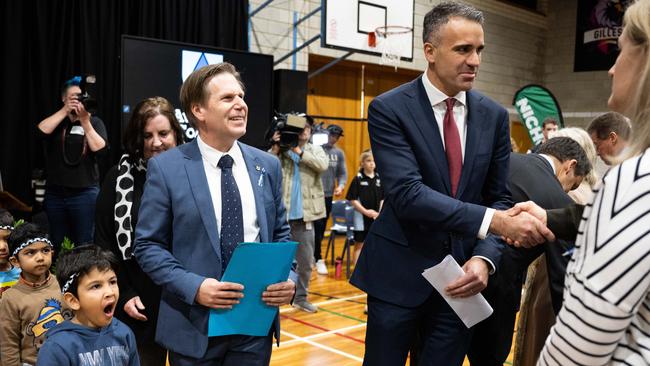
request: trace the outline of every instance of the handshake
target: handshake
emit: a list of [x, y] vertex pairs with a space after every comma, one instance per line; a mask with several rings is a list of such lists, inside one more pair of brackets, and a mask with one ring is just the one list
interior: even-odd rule
[[518, 247], [530, 248], [542, 243], [555, 240], [555, 236], [547, 227], [547, 214], [545, 210], [531, 201], [518, 203], [513, 207], [505, 211], [495, 211], [490, 226], [489, 231], [500, 236], [510, 245]]

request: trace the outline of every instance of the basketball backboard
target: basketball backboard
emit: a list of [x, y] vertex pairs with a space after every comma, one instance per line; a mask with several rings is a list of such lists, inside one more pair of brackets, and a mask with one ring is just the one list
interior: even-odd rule
[[[321, 23], [321, 46], [349, 51], [365, 53], [380, 56], [382, 55], [382, 44], [386, 39], [378, 36], [376, 47], [369, 46], [368, 35], [380, 27], [398, 26], [404, 28], [413, 29], [414, 17], [414, 0], [322, 0], [323, 13]], [[398, 52], [402, 60], [411, 61], [413, 57], [413, 31], [390, 35], [391, 41], [395, 41], [399, 46]]]

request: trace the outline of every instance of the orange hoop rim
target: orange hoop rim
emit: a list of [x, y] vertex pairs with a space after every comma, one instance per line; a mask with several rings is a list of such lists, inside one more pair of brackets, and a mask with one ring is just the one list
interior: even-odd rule
[[383, 38], [387, 38], [387, 36], [393, 35], [404, 34], [412, 32], [412, 28], [404, 26], [394, 25], [388, 25], [384, 26], [376, 27], [375, 32], [378, 36]]

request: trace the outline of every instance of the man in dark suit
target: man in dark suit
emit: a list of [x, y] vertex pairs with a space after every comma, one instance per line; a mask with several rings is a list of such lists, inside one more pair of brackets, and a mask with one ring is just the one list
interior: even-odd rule
[[469, 346], [471, 333], [444, 300], [422, 276], [423, 270], [437, 264], [450, 253], [466, 273], [447, 286], [447, 294], [454, 297], [476, 296], [486, 286], [489, 273], [496, 271], [502, 245], [494, 235], [488, 235], [488, 231], [508, 237], [517, 236], [522, 243], [542, 241], [544, 235], [551, 235], [542, 224], [531, 216], [508, 217], [504, 210], [511, 206], [510, 194], [506, 186], [510, 148], [508, 112], [496, 103], [471, 89], [477, 73], [484, 44], [481, 12], [465, 4], [443, 3], [436, 6], [425, 16], [423, 38], [428, 68], [423, 76], [377, 97], [369, 106], [369, 130], [372, 148], [386, 194], [382, 211], [370, 231], [351, 280], [352, 284], [368, 293], [368, 321], [364, 365], [403, 365], [415, 334], [420, 334], [418, 345], [419, 365], [460, 365]]
[[[146, 182], [136, 230], [135, 255], [141, 267], [163, 289], [155, 340], [169, 350], [170, 365], [267, 365], [270, 361], [273, 330], [279, 338], [279, 318], [267, 336], [232, 335], [208, 338], [207, 331], [209, 310], [236, 307], [243, 295], [241, 284], [219, 281], [237, 244], [244, 241], [279, 242], [289, 240], [289, 227], [282, 201], [280, 164], [274, 156], [238, 142], [246, 130], [248, 108], [244, 100], [243, 86], [238, 73], [230, 63], [206, 66], [193, 72], [182, 85], [180, 99], [186, 114], [200, 133], [197, 139], [149, 160]], [[289, 303], [295, 292], [295, 281], [288, 280], [268, 286], [261, 299], [268, 305], [275, 306]]]
[[[494, 309], [493, 314], [474, 328], [474, 335], [468, 356], [472, 366], [483, 365], [503, 365], [510, 351], [516, 314], [519, 308], [523, 277], [530, 263], [545, 252], [553, 308], [557, 314], [562, 304], [562, 292], [564, 288], [564, 277], [569, 258], [565, 253], [573, 246], [572, 242], [558, 240], [531, 248], [517, 248], [508, 246], [503, 249], [499, 272], [492, 278], [484, 292], [485, 297]], [[547, 209], [564, 207], [573, 203], [567, 192], [577, 188], [592, 168], [584, 151], [577, 142], [567, 137], [557, 137], [547, 141], [538, 147], [538, 153], [525, 155], [512, 153], [510, 161], [509, 186], [514, 202], [522, 202], [530, 200]]]

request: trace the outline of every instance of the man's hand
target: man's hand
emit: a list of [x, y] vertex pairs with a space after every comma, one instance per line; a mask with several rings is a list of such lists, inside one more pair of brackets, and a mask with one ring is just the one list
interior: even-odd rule
[[496, 211], [490, 224], [490, 231], [500, 236], [510, 244], [519, 247], [529, 248], [542, 243], [555, 240], [555, 236], [546, 226], [543, 222], [527, 212], [519, 212], [519, 214], [514, 216], [509, 216], [510, 210], [508, 211]]
[[274, 284], [268, 286], [266, 290], [262, 295], [262, 299], [267, 305], [272, 306], [278, 306], [290, 303], [295, 293], [295, 283], [290, 279], [286, 281]]
[[514, 216], [522, 212], [527, 212], [538, 219], [545, 225], [547, 224], [547, 215], [546, 210], [542, 208], [536, 204], [532, 201], [522, 202], [518, 203], [510, 209], [505, 212], [510, 216]]
[[280, 132], [276, 130], [271, 138], [272, 144], [270, 149], [273, 154], [278, 155], [280, 154], [280, 144], [279, 146], [280, 140]]
[[145, 308], [139, 296], [135, 296], [125, 303], [123, 307], [124, 311], [132, 318], [141, 321], [147, 321], [147, 317], [144, 314], [140, 313], [140, 310], [144, 310]]
[[86, 110], [84, 105], [78, 100], [76, 96], [74, 96], [66, 101], [66, 104], [72, 114], [77, 116], [78, 120], [82, 123], [86, 123], [90, 124], [90, 113]]
[[462, 268], [466, 273], [450, 284], [445, 289], [446, 293], [453, 298], [464, 298], [476, 295], [486, 287], [488, 282], [489, 270], [487, 262], [482, 259], [477, 257], [473, 257], [464, 264]]
[[240, 299], [244, 296], [242, 292], [244, 288], [243, 285], [229, 282], [222, 282], [212, 278], [206, 278], [201, 284], [195, 298], [196, 302], [207, 307], [217, 309], [231, 309], [233, 305], [238, 304]]
[[366, 216], [373, 219], [373, 220], [377, 218], [379, 216], [379, 212], [375, 211], [377, 210], [367, 209], [365, 215]]

